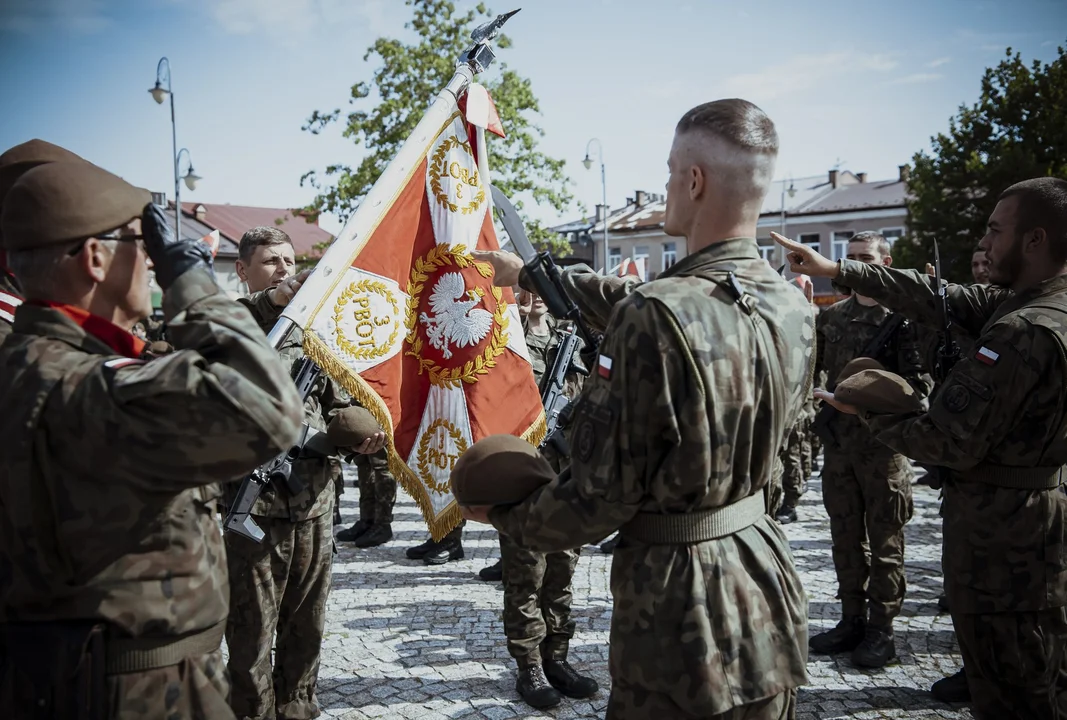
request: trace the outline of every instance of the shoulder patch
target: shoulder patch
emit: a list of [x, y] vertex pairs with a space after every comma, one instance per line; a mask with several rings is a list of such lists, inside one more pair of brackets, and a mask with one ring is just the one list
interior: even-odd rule
[[146, 364], [144, 360], [132, 358], [115, 358], [104, 363], [104, 367], [110, 369], [114, 370], [132, 365], [141, 365]]
[[597, 370], [599, 376], [605, 379], [610, 379], [612, 371], [612, 358], [606, 355], [600, 354], [598, 360], [598, 365]]
[[994, 351], [985, 346], [981, 346], [977, 351], [975, 355], [975, 359], [987, 365], [995, 365], [999, 360], [1000, 355]]
[[970, 391], [962, 385], [958, 384], [945, 389], [944, 403], [945, 407], [951, 412], [956, 413], [961, 413], [969, 406], [971, 397]]

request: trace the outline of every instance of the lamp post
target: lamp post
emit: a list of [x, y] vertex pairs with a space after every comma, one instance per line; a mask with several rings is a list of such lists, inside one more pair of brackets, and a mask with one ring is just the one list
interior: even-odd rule
[[790, 178], [788, 190], [787, 190], [784, 179], [782, 183], [781, 208], [781, 223], [780, 234], [785, 237], [789, 237], [786, 234], [786, 208], [785, 199], [787, 192], [790, 198], [794, 197], [796, 193], [792, 178]]
[[[602, 144], [596, 137], [588, 141], [586, 151], [586, 155], [582, 162], [587, 170], [591, 169], [593, 161], [589, 153], [591, 145], [595, 142], [600, 163], [602, 185], [603, 229], [603, 266], [607, 272], [608, 244], [608, 228], [607, 224], [608, 210], [606, 199], [606, 177], [603, 156]], [[594, 255], [593, 262], [595, 267], [597, 263], [595, 248], [594, 243]]]
[[[196, 182], [202, 178], [194, 173], [188, 149], [182, 148], [180, 152], [177, 147], [174, 96], [171, 87], [171, 72], [168, 58], [162, 57], [157, 66], [157, 75], [154, 87], [148, 91], [157, 104], [162, 104], [165, 98], [169, 95], [172, 130], [173, 166], [175, 193], [175, 205], [176, 237], [181, 239], [181, 220], [180, 185], [182, 179], [190, 191], [195, 190]], [[180, 171], [180, 160], [183, 152], [189, 164], [187, 172], [183, 177]]]

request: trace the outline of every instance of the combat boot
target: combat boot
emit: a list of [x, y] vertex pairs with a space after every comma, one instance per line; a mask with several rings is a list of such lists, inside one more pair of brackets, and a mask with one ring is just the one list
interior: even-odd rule
[[376, 524], [370, 526], [368, 530], [358, 537], [354, 542], [355, 547], [366, 548], [382, 545], [392, 539], [393, 533], [389, 524]]
[[884, 667], [888, 662], [896, 657], [894, 637], [892, 627], [882, 627], [868, 624], [863, 641], [852, 651], [851, 660], [855, 666], [875, 669]]
[[809, 649], [816, 654], [831, 654], [855, 650], [864, 641], [867, 624], [865, 618], [861, 616], [851, 616], [845, 615], [835, 628], [811, 637], [809, 641]]
[[789, 524], [797, 521], [797, 515], [795, 506], [787, 504], [783, 504], [775, 515], [775, 520], [781, 524]]
[[950, 612], [950, 607], [947, 595], [943, 594], [938, 597], [937, 601], [937, 605], [940, 610], [944, 612]]
[[455, 560], [459, 560], [464, 558], [464, 552], [461, 540], [457, 535], [450, 535], [442, 539], [442, 540], [433, 551], [427, 553], [422, 559], [425, 564], [430, 565], [442, 565]]
[[591, 697], [597, 693], [599, 689], [598, 683], [592, 678], [580, 674], [565, 660], [546, 659], [543, 664], [544, 674], [550, 684], [561, 694], [571, 698], [582, 699]]
[[356, 540], [372, 526], [367, 520], [360, 519], [349, 528], [339, 531], [336, 536], [337, 541], [350, 542]]
[[606, 554], [613, 554], [614, 551], [621, 537], [617, 534], [610, 539], [605, 541], [599, 546], [601, 551]]
[[494, 564], [486, 567], [479, 571], [479, 577], [485, 581], [502, 581], [502, 564], [500, 560], [497, 560]]
[[544, 709], [556, 706], [561, 702], [561, 694], [547, 681], [543, 668], [539, 665], [519, 669], [516, 690], [527, 704], [537, 709]]
[[935, 682], [931, 688], [931, 693], [937, 700], [947, 703], [966, 703], [971, 701], [971, 696], [965, 671], [962, 669], [955, 674]]
[[407, 549], [406, 554], [407, 558], [415, 560], [422, 559], [431, 553], [436, 552], [440, 543], [431, 538], [426, 541], [416, 546]]

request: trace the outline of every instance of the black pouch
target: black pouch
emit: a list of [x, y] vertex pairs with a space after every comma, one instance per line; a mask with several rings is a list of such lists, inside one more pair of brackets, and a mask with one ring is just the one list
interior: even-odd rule
[[105, 662], [105, 624], [82, 621], [46, 623], [16, 623], [0, 625], [0, 716], [8, 720], [104, 720], [107, 708]]

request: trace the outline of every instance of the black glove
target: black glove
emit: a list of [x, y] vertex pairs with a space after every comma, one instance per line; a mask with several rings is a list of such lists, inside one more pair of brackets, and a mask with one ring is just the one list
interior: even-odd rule
[[209, 247], [203, 242], [176, 238], [174, 232], [168, 224], [161, 207], [150, 203], [145, 206], [142, 216], [142, 233], [145, 239], [146, 250], [153, 263], [157, 282], [163, 291], [170, 287], [177, 278], [192, 268], [201, 267], [206, 270], [214, 277], [212, 256]]

